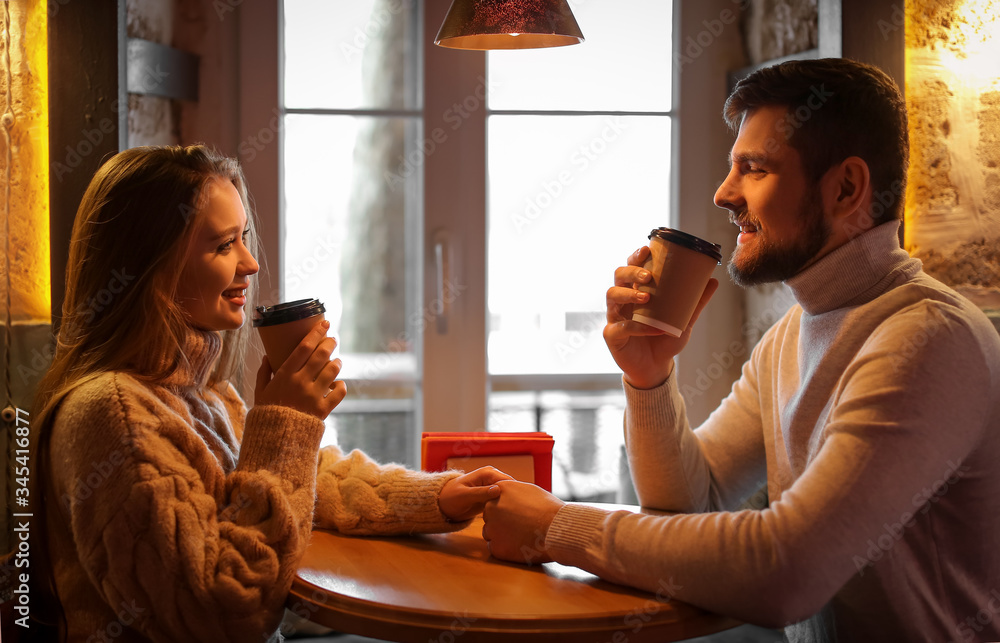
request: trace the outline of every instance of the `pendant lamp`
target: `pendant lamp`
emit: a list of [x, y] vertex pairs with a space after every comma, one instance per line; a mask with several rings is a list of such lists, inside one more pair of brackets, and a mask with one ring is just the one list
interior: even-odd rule
[[584, 37], [566, 0], [454, 0], [435, 40], [435, 44], [449, 48], [479, 50], [508, 49], [522, 49], [565, 46], [584, 42]]

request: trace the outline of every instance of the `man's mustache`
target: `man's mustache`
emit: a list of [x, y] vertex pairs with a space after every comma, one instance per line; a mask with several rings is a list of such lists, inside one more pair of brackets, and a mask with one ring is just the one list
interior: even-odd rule
[[739, 226], [746, 224], [754, 225], [754, 227], [759, 227], [758, 222], [755, 217], [749, 214], [748, 209], [742, 208], [742, 209], [729, 211], [729, 221], [733, 224]]

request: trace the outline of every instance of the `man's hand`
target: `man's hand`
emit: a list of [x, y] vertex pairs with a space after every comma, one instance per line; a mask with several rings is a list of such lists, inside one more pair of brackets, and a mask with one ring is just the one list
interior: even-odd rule
[[481, 513], [486, 502], [491, 499], [496, 498], [500, 493], [500, 488], [495, 484], [501, 481], [512, 480], [510, 476], [488, 465], [450, 480], [442, 487], [438, 497], [438, 505], [443, 515], [450, 520], [455, 522], [467, 520]]
[[628, 265], [617, 268], [615, 272], [615, 285], [608, 289], [606, 297], [607, 309], [607, 323], [603, 334], [612, 356], [623, 372], [626, 382], [637, 388], [648, 389], [661, 385], [673, 371], [673, 357], [679, 354], [689, 340], [691, 329], [719, 285], [719, 281], [713, 278], [709, 280], [688, 326], [680, 337], [673, 337], [660, 330], [632, 320], [634, 305], [648, 302], [649, 294], [638, 290], [636, 286], [650, 282], [651, 275], [643, 266], [651, 251], [645, 245], [628, 258]]
[[497, 559], [530, 564], [547, 562], [551, 560], [545, 549], [545, 541], [549, 527], [556, 514], [565, 503], [546, 491], [532, 484], [511, 481], [499, 483], [500, 491], [499, 498], [488, 502], [484, 511], [484, 521], [483, 536], [489, 545], [490, 553]]

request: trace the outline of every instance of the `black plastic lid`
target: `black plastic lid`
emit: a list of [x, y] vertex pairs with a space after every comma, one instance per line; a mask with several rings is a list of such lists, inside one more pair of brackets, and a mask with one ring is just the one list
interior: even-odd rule
[[675, 243], [684, 247], [707, 255], [715, 259], [717, 264], [721, 264], [722, 255], [721, 252], [721, 245], [709, 242], [690, 234], [677, 230], [664, 227], [660, 227], [652, 230], [649, 236], [650, 240], [654, 236]]
[[325, 306], [316, 299], [303, 299], [294, 301], [282, 303], [271, 306], [256, 306], [257, 317], [252, 322], [254, 327], [278, 325], [311, 317], [325, 312]]

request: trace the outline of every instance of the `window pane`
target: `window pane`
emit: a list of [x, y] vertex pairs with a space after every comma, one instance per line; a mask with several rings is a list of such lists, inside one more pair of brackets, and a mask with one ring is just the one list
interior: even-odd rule
[[669, 0], [569, 1], [586, 40], [583, 44], [543, 49], [492, 51], [488, 53], [489, 86], [489, 108], [496, 110], [654, 111], [671, 111], [672, 31], [672, 4]]
[[493, 392], [489, 399], [489, 430], [507, 432], [542, 430], [554, 437], [552, 476], [552, 490], [555, 495], [566, 501], [622, 502], [621, 492], [631, 486], [623, 469], [621, 451], [623, 443], [622, 420], [624, 409], [624, 394], [619, 390], [605, 392], [539, 391], [521, 392]]
[[489, 228], [488, 300], [491, 322], [488, 350], [490, 374], [541, 373], [618, 373], [603, 341], [605, 291], [612, 283], [614, 269], [647, 240], [650, 229], [669, 224], [669, 118], [644, 116], [498, 116], [488, 118]]
[[318, 298], [325, 303], [332, 334], [338, 337], [343, 365], [342, 378], [348, 381], [348, 398], [330, 417], [327, 441], [338, 439], [342, 447], [359, 447], [378, 459], [407, 462], [414, 451], [413, 396], [417, 386], [416, 329], [406, 326], [416, 306], [416, 254], [421, 236], [413, 231], [419, 224], [420, 169], [401, 171], [399, 165], [408, 147], [419, 139], [419, 119], [314, 115], [288, 115], [285, 120], [284, 158], [283, 299]]
[[417, 109], [417, 66], [419, 59], [416, 37], [418, 20], [415, 0], [353, 0], [349, 2], [324, 0], [284, 0], [284, 105], [290, 108], [356, 109], [360, 108]]

